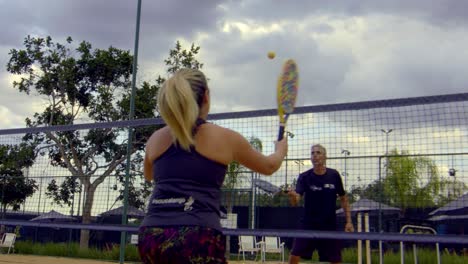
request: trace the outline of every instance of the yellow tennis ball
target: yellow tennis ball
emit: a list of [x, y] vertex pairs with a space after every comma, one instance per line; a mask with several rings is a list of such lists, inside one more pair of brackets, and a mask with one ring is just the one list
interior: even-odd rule
[[271, 59], [275, 58], [275, 53], [272, 51], [270, 51], [270, 53], [269, 51], [267, 55], [269, 59]]

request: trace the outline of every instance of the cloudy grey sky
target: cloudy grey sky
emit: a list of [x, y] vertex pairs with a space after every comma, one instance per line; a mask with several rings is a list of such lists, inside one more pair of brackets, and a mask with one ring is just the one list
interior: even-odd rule
[[[211, 81], [213, 112], [225, 112], [272, 108], [276, 107], [274, 94], [276, 78], [283, 60], [289, 57], [296, 59], [299, 65], [301, 77], [299, 105], [311, 105], [407, 97], [466, 92], [468, 55], [468, 1], [448, 0], [328, 1], [220, 0], [143, 0], [138, 81], [151, 81], [165, 71], [162, 62], [177, 39], [187, 46], [193, 42], [201, 47], [200, 61], [205, 64], [204, 70]], [[13, 76], [5, 72], [9, 49], [20, 47], [26, 35], [45, 36], [50, 35], [55, 41], [62, 41], [69, 35], [77, 42], [87, 40], [96, 47], [106, 48], [110, 45], [133, 51], [136, 9], [137, 0], [0, 0], [0, 116], [0, 128], [24, 127], [24, 119], [42, 106], [38, 99], [20, 94], [12, 86]], [[268, 60], [266, 54], [270, 50], [277, 52], [277, 59]]]

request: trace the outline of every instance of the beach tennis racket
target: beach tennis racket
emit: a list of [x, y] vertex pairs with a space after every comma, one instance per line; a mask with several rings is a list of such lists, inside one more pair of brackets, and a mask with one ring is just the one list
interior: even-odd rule
[[298, 91], [298, 70], [297, 65], [294, 60], [288, 59], [283, 65], [281, 73], [278, 80], [277, 89], [277, 101], [278, 105], [279, 125], [279, 130], [278, 141], [284, 138], [285, 127], [290, 114], [294, 111], [295, 104]]

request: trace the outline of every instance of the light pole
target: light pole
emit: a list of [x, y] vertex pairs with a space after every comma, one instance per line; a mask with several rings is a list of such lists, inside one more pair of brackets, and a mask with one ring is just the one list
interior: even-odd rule
[[[285, 161], [285, 182], [284, 189], [287, 190], [287, 182], [288, 166], [288, 161], [287, 156], [286, 154]], [[285, 131], [287, 137], [288, 135], [290, 138], [294, 138], [295, 135], [291, 132], [287, 131]]]
[[299, 168], [298, 172], [299, 170], [299, 175], [301, 172], [301, 165], [305, 165], [304, 164], [303, 160], [295, 160], [295, 162], [298, 166]]
[[389, 129], [385, 130], [386, 129], [381, 129], [381, 133], [382, 132], [386, 134], [386, 157], [388, 154], [388, 138], [389, 134], [393, 131], [393, 129]]
[[[304, 161], [302, 160], [295, 160], [295, 162], [298, 166], [299, 168], [298, 172], [299, 171], [297, 175], [301, 174], [301, 165], [304, 165]], [[297, 182], [297, 181], [296, 179], [296, 183], [294, 179], [291, 184], [291, 189], [293, 189], [294, 190], [296, 186]]]
[[343, 149], [341, 153], [344, 155], [344, 170], [343, 174], [345, 178], [345, 190], [346, 190], [348, 185], [347, 184], [347, 180], [348, 176], [347, 171], [347, 159], [350, 154], [350, 151], [345, 149]]
[[[379, 210], [379, 232], [383, 232], [382, 227], [382, 212], [381, 208], [383, 200], [382, 198], [383, 192], [383, 188], [381, 178], [381, 173], [379, 173], [379, 191], [380, 195]], [[388, 175], [388, 141], [389, 135], [393, 130], [394, 129], [390, 129], [384, 130], [386, 129], [381, 129], [381, 133], [382, 131], [386, 136], [386, 148], [385, 152], [386, 160], [386, 164], [385, 168], [386, 174], [386, 178]], [[383, 262], [382, 242], [383, 241], [379, 240], [379, 263], [382, 264]]]
[[454, 169], [453, 160], [453, 156], [452, 154], [451, 161], [451, 167], [448, 172], [450, 176], [454, 178], [453, 181], [453, 191], [452, 196], [451, 198], [449, 194], [449, 198], [456, 199], [458, 196], [456, 192], [456, 170]]
[[[258, 173], [252, 171], [251, 174], [251, 188], [252, 186], [251, 195], [251, 229], [255, 229], [256, 217], [256, 196]], [[255, 142], [259, 143], [259, 141], [252, 140], [251, 144], [258, 152], [262, 152], [262, 147], [261, 141], [260, 144], [255, 144]]]

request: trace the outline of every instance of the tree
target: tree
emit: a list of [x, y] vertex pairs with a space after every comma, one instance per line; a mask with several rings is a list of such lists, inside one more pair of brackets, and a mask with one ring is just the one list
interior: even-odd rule
[[172, 74], [178, 71], [179, 69], [184, 68], [200, 69], [203, 68], [203, 64], [197, 61], [195, 57], [200, 51], [200, 47], [192, 43], [191, 47], [188, 51], [183, 49], [179, 41], [177, 41], [174, 49], [170, 50], [169, 54], [169, 58], [164, 61], [167, 67], [167, 72]]
[[32, 196], [38, 187], [35, 181], [24, 177], [24, 170], [32, 166], [35, 158], [34, 146], [28, 145], [24, 143], [21, 143], [16, 145], [0, 145], [0, 198], [2, 213], [2, 218], [4, 218], [7, 207], [11, 206], [13, 210], [19, 210], [26, 198]]
[[407, 151], [398, 152], [395, 148], [390, 154], [391, 157], [388, 158], [387, 171], [388, 173], [383, 180], [383, 192], [388, 197], [390, 205], [396, 206], [404, 210], [410, 207], [414, 208], [435, 206], [441, 190], [441, 181], [439, 176], [437, 167], [434, 162], [430, 158], [417, 156], [412, 158]]
[[390, 202], [388, 196], [384, 193], [380, 191], [380, 187], [379, 182], [377, 179], [369, 184], [363, 187], [360, 186], [356, 187], [353, 186], [348, 195], [350, 203], [353, 203], [357, 201], [362, 198], [370, 199], [371, 200], [382, 203], [386, 204], [390, 204]]
[[439, 176], [436, 164], [430, 158], [417, 156], [412, 156], [406, 151], [399, 152], [395, 149], [390, 152], [386, 166], [383, 170], [382, 187], [377, 179], [365, 187], [357, 187], [352, 189], [350, 193], [353, 201], [361, 198], [365, 198], [400, 208], [404, 211], [407, 208], [412, 208], [433, 207], [440, 203], [443, 196], [441, 192], [444, 183]]
[[[7, 66], [9, 73], [21, 75], [21, 81], [12, 83], [19, 91], [29, 94], [34, 89], [37, 94], [46, 98], [48, 102], [43, 111], [26, 120], [28, 127], [63, 125], [71, 125], [80, 120], [92, 122], [105, 122], [123, 120], [128, 117], [130, 101], [130, 78], [132, 70], [132, 55], [128, 52], [111, 46], [107, 49], [93, 49], [89, 42], [83, 41], [74, 50], [72, 46], [73, 42], [70, 37], [66, 39], [66, 44], [54, 43], [50, 37], [38, 38], [27, 36], [24, 42], [25, 49], [20, 50], [12, 49], [9, 54], [11, 56]], [[58, 186], [53, 181], [48, 189], [48, 193], [57, 201], [67, 204], [75, 192], [82, 190], [84, 198], [82, 222], [87, 225], [91, 220], [91, 212], [97, 187], [110, 175], [116, 175], [122, 180], [126, 163], [127, 139], [122, 139], [126, 128], [104, 128], [85, 131], [72, 130], [68, 131], [48, 132], [26, 135], [23, 139], [41, 145], [41, 153], [49, 156], [51, 165], [68, 170], [71, 175], [66, 184]], [[153, 131], [162, 127], [158, 125], [132, 128], [135, 132], [132, 141], [131, 182], [129, 200], [139, 205], [142, 200], [132, 199], [140, 195], [139, 188], [133, 187], [136, 175], [141, 175], [141, 163], [144, 144]], [[155, 110], [155, 96], [164, 79], [160, 75], [155, 84], [144, 82], [136, 91], [136, 107], [135, 118], [150, 118], [158, 116]], [[176, 43], [176, 52], [169, 57], [176, 57], [176, 67], [201, 66], [194, 58], [199, 48], [193, 45], [190, 51], [181, 51], [180, 42]], [[81, 230], [80, 248], [88, 248], [89, 230]], [[171, 60], [168, 71], [175, 70]], [[72, 183], [76, 178], [79, 182], [79, 187]]]
[[453, 180], [449, 179], [443, 179], [441, 185], [441, 192], [439, 196], [438, 202], [438, 206], [442, 206], [445, 205], [450, 202], [458, 199], [459, 198], [468, 191], [468, 186], [463, 181], [457, 180], [454, 178]]
[[76, 177], [66, 177], [64, 181], [59, 186], [56, 180], [52, 179], [47, 188], [46, 193], [47, 196], [52, 198], [55, 203], [61, 206], [66, 205], [71, 206], [73, 202], [75, 197], [74, 198], [75, 193], [82, 192], [81, 187]]

